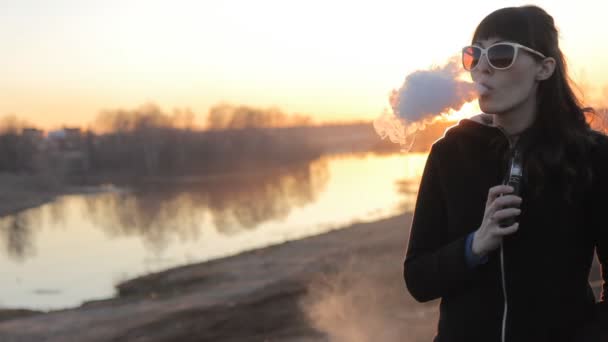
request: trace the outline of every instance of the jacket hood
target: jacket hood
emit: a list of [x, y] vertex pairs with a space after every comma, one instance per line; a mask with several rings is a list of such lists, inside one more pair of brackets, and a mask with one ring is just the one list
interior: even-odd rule
[[[449, 127], [445, 132], [443, 137], [446, 141], [465, 142], [472, 148], [483, 150], [486, 153], [496, 154], [500, 155], [503, 162], [507, 163], [510, 153], [512, 139], [506, 135], [503, 129], [493, 124], [493, 114], [480, 113], [470, 118], [466, 118], [459, 121], [457, 125]], [[521, 153], [526, 154], [528, 149], [535, 138], [533, 128], [530, 127], [522, 132], [513, 144]]]
[[462, 119], [454, 126], [449, 127], [444, 133], [444, 137], [454, 137], [458, 136], [460, 137], [485, 138], [491, 137], [501, 133], [499, 128], [493, 125], [493, 117], [491, 114], [481, 113], [469, 118]]
[[[500, 140], [506, 137], [506, 133], [499, 126], [495, 126], [493, 122], [493, 114], [480, 113], [470, 118], [466, 118], [459, 121], [457, 125], [449, 127], [445, 132], [444, 137], [449, 137], [453, 136], [469, 138], [486, 140], [488, 139], [495, 140], [498, 136]], [[529, 127], [519, 134], [520, 143], [529, 143], [533, 137], [533, 127]]]

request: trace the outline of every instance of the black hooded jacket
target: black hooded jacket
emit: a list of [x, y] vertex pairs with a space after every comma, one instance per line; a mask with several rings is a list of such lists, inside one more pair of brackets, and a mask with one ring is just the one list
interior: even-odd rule
[[[599, 143], [592, 149], [590, 160], [594, 174], [593, 186], [583, 192], [583, 196], [571, 206], [561, 200], [560, 191], [549, 184], [538, 200], [530, 200], [525, 183], [522, 190], [518, 232], [503, 237], [502, 256], [500, 247], [488, 254], [488, 261], [473, 268], [468, 267], [465, 257], [465, 243], [467, 235], [481, 227], [489, 189], [503, 183], [508, 164], [509, 140], [501, 130], [480, 119], [488, 117], [486, 113], [471, 119], [464, 119], [447, 130], [442, 138], [434, 142], [425, 165], [412, 221], [403, 271], [406, 288], [419, 303], [440, 298], [440, 314], [435, 342], [519, 342], [534, 341], [569, 342], [582, 340], [575, 337], [588, 330], [587, 324], [596, 323], [606, 309], [608, 290], [608, 224], [603, 217], [608, 206], [608, 137], [592, 130]], [[603, 283], [601, 302], [596, 303], [588, 279], [595, 248], [602, 267]], [[519, 140], [525, 141], [525, 133]]]

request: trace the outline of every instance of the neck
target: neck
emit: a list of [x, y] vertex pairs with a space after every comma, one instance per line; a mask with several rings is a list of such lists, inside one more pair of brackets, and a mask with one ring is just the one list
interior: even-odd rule
[[534, 93], [532, 93], [527, 100], [522, 103], [518, 106], [508, 111], [499, 113], [493, 114], [493, 126], [500, 126], [512, 139], [516, 141], [519, 135], [525, 130], [532, 125], [536, 116], [536, 97]]

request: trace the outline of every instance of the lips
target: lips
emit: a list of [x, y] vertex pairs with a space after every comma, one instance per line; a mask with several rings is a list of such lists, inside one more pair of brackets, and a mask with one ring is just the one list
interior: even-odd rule
[[485, 87], [489, 90], [493, 90], [494, 88], [486, 83], [482, 82], [480, 83], [479, 84]]
[[485, 83], [481, 82], [477, 83], [475, 83], [475, 85], [476, 89], [480, 96], [482, 96], [486, 94], [494, 88], [490, 86]]

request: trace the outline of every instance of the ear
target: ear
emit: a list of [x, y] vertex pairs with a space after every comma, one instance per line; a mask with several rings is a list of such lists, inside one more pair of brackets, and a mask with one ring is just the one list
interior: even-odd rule
[[546, 57], [544, 60], [539, 63], [537, 70], [535, 79], [540, 81], [548, 79], [553, 73], [555, 69], [556, 65], [556, 60], [552, 57]]

